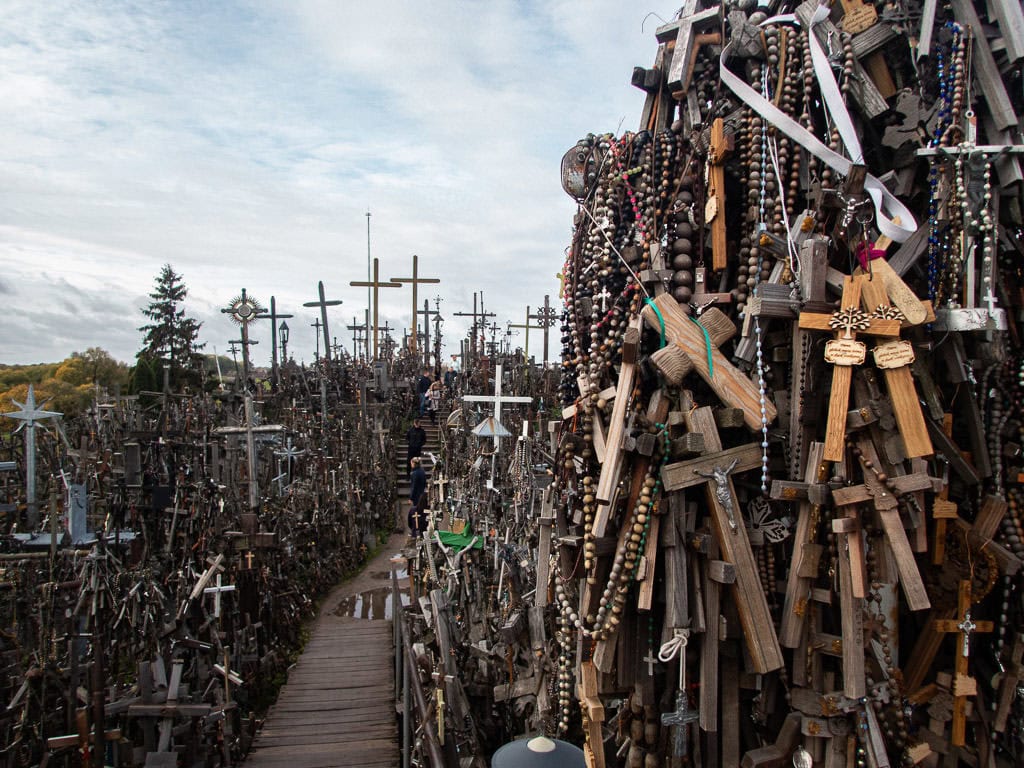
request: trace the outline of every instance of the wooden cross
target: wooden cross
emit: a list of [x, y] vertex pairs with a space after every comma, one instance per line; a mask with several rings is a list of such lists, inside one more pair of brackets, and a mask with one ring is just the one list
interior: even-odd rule
[[477, 292], [473, 293], [473, 309], [472, 313], [462, 312], [454, 312], [452, 316], [467, 317], [472, 317], [473, 319], [471, 330], [471, 345], [472, 355], [476, 355], [478, 351], [478, 347], [479, 339], [482, 334], [481, 328], [485, 328], [488, 317], [495, 317], [494, 312], [486, 312], [484, 308], [482, 290], [480, 293], [479, 312], [477, 309]]
[[219, 427], [214, 430], [214, 434], [223, 435], [242, 434], [246, 435], [248, 470], [249, 496], [249, 506], [251, 510], [259, 507], [259, 498], [257, 458], [255, 444], [255, 436], [259, 434], [280, 433], [285, 429], [282, 425], [256, 425], [254, 413], [252, 396], [246, 392], [244, 403], [246, 424], [241, 427]]
[[732, 588], [753, 670], [762, 674], [782, 667], [783, 659], [774, 625], [760, 581], [757, 566], [746, 530], [737, 518], [739, 507], [731, 475], [761, 468], [761, 447], [757, 442], [723, 451], [711, 407], [696, 408], [688, 417], [689, 431], [702, 433], [709, 453], [699, 458], [664, 466], [661, 475], [666, 493], [703, 484], [707, 486], [707, 496], [716, 535], [722, 551], [722, 560], [735, 566], [735, 579]]
[[860, 309], [862, 283], [868, 277], [861, 275], [845, 277], [840, 311], [832, 314], [816, 313], [801, 313], [798, 324], [801, 329], [832, 331], [836, 333], [836, 338], [826, 344], [825, 359], [834, 365], [825, 441], [824, 459], [833, 462], [842, 461], [845, 452], [846, 420], [853, 366], [861, 364], [866, 356], [866, 345], [855, 338], [856, 331], [883, 337], [898, 337], [900, 332], [900, 320], [870, 317]]
[[[498, 363], [495, 367], [495, 391], [493, 396], [481, 395], [466, 395], [462, 399], [467, 402], [486, 402], [492, 404], [492, 413], [494, 420], [500, 424], [502, 405], [508, 403], [518, 404], [533, 403], [533, 397], [513, 396], [503, 395], [502, 390], [503, 385], [502, 378], [503, 367]], [[500, 447], [500, 435], [494, 434], [494, 449], [496, 454]]]
[[708, 308], [718, 303], [728, 304], [732, 302], [732, 294], [728, 292], [707, 292], [707, 267], [699, 266], [694, 269], [694, 289], [689, 306], [695, 316], [699, 317]]
[[[875, 366], [883, 370], [896, 419], [908, 459], [931, 455], [934, 451], [920, 404], [910, 367], [916, 357], [911, 342], [896, 339], [879, 345], [873, 351]], [[878, 315], [902, 319], [905, 313], [892, 307], [885, 282], [881, 279], [861, 280], [863, 309]], [[874, 267], [885, 259], [876, 259], [870, 263]]]
[[605, 711], [599, 695], [597, 676], [597, 668], [593, 661], [584, 661], [580, 665], [577, 693], [583, 718], [586, 737], [584, 750], [588, 768], [605, 768], [604, 742], [602, 730], [602, 724], [605, 718]]
[[222, 573], [216, 574], [216, 586], [204, 588], [203, 593], [208, 595], [212, 594], [214, 597], [214, 616], [218, 618], [221, 616], [221, 594], [227, 592], [231, 592], [235, 591], [235, 585], [222, 585]]
[[[666, 338], [689, 359], [694, 371], [705, 381], [726, 406], [742, 408], [746, 425], [752, 430], [761, 431], [760, 395], [757, 384], [732, 365], [713, 343], [708, 346], [703, 326], [697, 324], [670, 294], [664, 294], [653, 300], [664, 321]], [[658, 316], [650, 306], [646, 306], [641, 313], [645, 321], [653, 330], [660, 330], [661, 325]], [[776, 406], [769, 400], [765, 400], [765, 410], [768, 423], [773, 422], [777, 415]], [[713, 368], [709, 367], [709, 357]]]
[[961, 580], [959, 585], [957, 615], [957, 619], [936, 620], [935, 629], [941, 633], [956, 633], [960, 635], [955, 656], [955, 675], [953, 685], [954, 704], [953, 709], [952, 742], [953, 746], [965, 746], [967, 696], [976, 695], [976, 681], [969, 676], [970, 636], [975, 632], [993, 632], [993, 623], [989, 621], [974, 621], [971, 615], [972, 589], [970, 580]]
[[373, 296], [373, 358], [377, 360], [378, 354], [378, 332], [379, 310], [379, 289], [384, 288], [400, 288], [402, 284], [395, 282], [381, 282], [379, 275], [379, 258], [373, 258], [373, 279], [369, 281], [351, 281], [350, 285], [354, 287], [365, 287], [372, 288]]
[[733, 136], [725, 134], [724, 119], [719, 117], [712, 122], [708, 163], [708, 192], [705, 207], [705, 223], [710, 222], [712, 233], [712, 267], [715, 271], [725, 269], [727, 263], [727, 234], [725, 188], [725, 161], [733, 150]]
[[674, 48], [667, 78], [667, 87], [674, 97], [681, 98], [689, 89], [692, 76], [693, 60], [692, 54], [695, 48], [697, 33], [701, 30], [721, 25], [721, 7], [717, 6], [697, 11], [698, 0], [685, 0], [677, 20], [658, 29], [656, 34], [659, 42], [670, 42], [674, 38]]
[[[435, 284], [440, 282], [440, 278], [427, 278], [419, 277], [418, 268], [418, 255], [413, 254], [413, 268], [411, 277], [390, 278], [392, 283], [410, 283], [412, 286], [412, 309], [413, 325], [415, 328], [418, 311], [418, 284]], [[417, 349], [416, 334], [413, 332], [410, 342], [410, 351], [416, 353]], [[429, 356], [429, 329], [427, 334], [426, 351]]]
[[530, 305], [526, 306], [526, 321], [522, 324], [514, 324], [510, 322], [507, 323], [507, 328], [511, 329], [514, 328], [524, 329], [525, 334], [524, 343], [524, 362], [529, 363], [529, 330], [534, 329], [540, 330], [545, 326], [531, 324], [530, 320], [533, 316], [530, 312]]
[[[434, 310], [430, 310], [429, 305], [429, 299], [424, 299], [423, 309], [417, 312], [416, 316], [422, 315], [424, 319], [424, 359], [429, 366], [431, 349], [430, 332], [430, 326], [431, 318], [434, 318], [436, 332], [439, 336], [439, 323], [443, 320], [440, 315], [439, 307]], [[415, 345], [409, 350], [415, 352]], [[436, 298], [439, 306], [440, 297]], [[412, 336], [415, 338], [417, 334], [413, 332]], [[440, 360], [436, 362], [440, 367]]]

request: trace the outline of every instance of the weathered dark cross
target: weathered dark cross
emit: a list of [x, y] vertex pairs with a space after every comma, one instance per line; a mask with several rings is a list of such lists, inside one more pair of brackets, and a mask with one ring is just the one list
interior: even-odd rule
[[26, 498], [28, 525], [32, 531], [38, 523], [38, 511], [36, 499], [36, 479], [35, 462], [36, 456], [35, 429], [38, 423], [47, 419], [58, 419], [64, 414], [57, 412], [47, 411], [37, 407], [33, 385], [29, 384], [27, 396], [24, 404], [12, 399], [12, 401], [20, 410], [3, 413], [2, 415], [22, 422], [18, 430], [24, 429], [25, 435]]
[[343, 303], [341, 300], [326, 300], [323, 281], [318, 281], [318, 291], [319, 297], [318, 301], [306, 302], [302, 305], [305, 307], [320, 307], [324, 342], [324, 356], [329, 362], [331, 358], [331, 341], [328, 322], [327, 311], [327, 307], [332, 306], [337, 306]]
[[262, 311], [256, 315], [256, 319], [269, 319], [271, 323], [272, 343], [272, 380], [275, 385], [279, 385], [280, 381], [277, 350], [278, 344], [277, 334], [278, 330], [278, 321], [288, 318], [292, 318], [293, 314], [278, 314], [276, 310], [276, 298], [272, 295], [270, 301], [270, 312]]
[[221, 309], [222, 313], [228, 314], [240, 327], [241, 331], [241, 347], [243, 362], [242, 378], [243, 386], [248, 381], [249, 363], [249, 356], [248, 347], [259, 342], [249, 339], [248, 328], [249, 324], [254, 321], [263, 310], [259, 301], [248, 295], [244, 287], [240, 295], [233, 299], [229, 306]]
[[315, 360], [319, 360], [320, 354], [320, 333], [323, 326], [320, 319], [316, 318], [314, 323], [309, 325], [315, 328], [315, 339], [316, 343], [315, 352]]
[[698, 0], [685, 0], [676, 20], [659, 28], [656, 33], [659, 42], [666, 43], [675, 40], [673, 55], [667, 78], [667, 87], [672, 94], [685, 93], [689, 88], [695, 58], [693, 54], [696, 48], [696, 37], [699, 30], [722, 25], [721, 7], [717, 6], [698, 11]]
[[[416, 316], [422, 315], [424, 319], [424, 359], [426, 364], [429, 365], [431, 345], [430, 342], [430, 327], [431, 317], [440, 318], [439, 308], [430, 311], [429, 304], [429, 299], [424, 299], [423, 310], [416, 311]], [[417, 334], [413, 332], [412, 339], [414, 345]], [[415, 346], [412, 345], [411, 351], [415, 351]], [[441, 297], [437, 297], [438, 305]], [[436, 364], [440, 365], [439, 359]]]
[[558, 314], [556, 309], [550, 305], [549, 295], [544, 295], [544, 306], [538, 308], [537, 312], [528, 316], [531, 319], [537, 320], [539, 326], [543, 331], [543, 363], [546, 367], [549, 359], [549, 328], [553, 326], [558, 318]]
[[252, 396], [246, 392], [244, 403], [245, 413], [245, 425], [240, 427], [220, 427], [215, 429], [214, 433], [220, 435], [238, 435], [242, 434], [246, 435], [248, 470], [249, 494], [249, 509], [256, 509], [259, 505], [258, 479], [255, 444], [255, 438], [256, 434], [279, 433], [285, 430], [282, 425], [254, 425], [254, 414]]
[[[684, 687], [677, 692], [675, 711], [661, 714], [661, 724], [674, 727], [673, 746], [673, 757], [685, 757], [687, 753], [688, 731], [688, 725], [699, 719], [699, 711], [695, 709], [689, 709], [688, 697]], [[680, 658], [680, 663], [685, 665], [685, 659]]]
[[[396, 283], [410, 283], [412, 286], [412, 308], [413, 326], [417, 326], [418, 302], [418, 288], [419, 284], [435, 284], [440, 282], [440, 278], [425, 278], [419, 277], [418, 268], [418, 255], [413, 254], [413, 268], [411, 277], [391, 278], [391, 282]], [[416, 334], [414, 333], [411, 338], [410, 351], [416, 353], [417, 349]], [[425, 339], [426, 337], [425, 345], [427, 348], [427, 354], [429, 357], [429, 326], [426, 326]]]
[[365, 324], [358, 324], [356, 317], [354, 317], [351, 325], [346, 326], [348, 330], [352, 331], [353, 345], [353, 358], [360, 356], [358, 351], [360, 347], [365, 345], [367, 338], [366, 332], [367, 328]]
[[373, 296], [373, 358], [376, 359], [378, 355], [378, 331], [379, 309], [379, 288], [400, 288], [402, 284], [394, 282], [381, 282], [379, 275], [379, 258], [373, 258], [373, 279], [368, 281], [351, 281], [350, 285], [354, 287], [365, 287], [372, 288]]
[[524, 329], [525, 333], [524, 346], [524, 362], [529, 363], [529, 331], [532, 329], [542, 330], [545, 326], [531, 324], [530, 320], [533, 316], [530, 311], [530, 305], [526, 306], [526, 318], [524, 324], [515, 324], [510, 322], [506, 323], [508, 328], [519, 328]]
[[452, 316], [467, 317], [473, 317], [471, 333], [471, 355], [475, 356], [478, 352], [479, 338], [486, 326], [487, 318], [489, 317], [493, 318], [496, 314], [486, 312], [484, 307], [482, 290], [480, 293], [479, 312], [477, 308], [477, 292], [473, 293], [473, 309], [472, 313], [462, 312], [455, 312]]

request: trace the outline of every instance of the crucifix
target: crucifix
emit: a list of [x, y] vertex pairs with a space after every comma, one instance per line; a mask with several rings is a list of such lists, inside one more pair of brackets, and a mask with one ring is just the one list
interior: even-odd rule
[[18, 420], [23, 423], [17, 429], [24, 429], [25, 435], [26, 494], [27, 516], [27, 523], [29, 530], [33, 530], [38, 523], [38, 510], [36, 498], [36, 472], [35, 461], [36, 457], [35, 428], [42, 421], [48, 419], [58, 419], [64, 414], [57, 412], [47, 411], [37, 407], [33, 385], [29, 384], [27, 396], [24, 404], [12, 399], [12, 401], [20, 410], [0, 414], [6, 417]]
[[248, 347], [258, 342], [249, 339], [248, 328], [249, 324], [254, 321], [263, 310], [259, 301], [248, 295], [244, 287], [240, 295], [234, 298], [228, 307], [222, 308], [221, 312], [229, 315], [234, 322], [240, 326], [241, 338], [240, 342], [243, 361], [242, 379], [244, 384], [248, 381], [249, 363], [249, 356]]
[[855, 338], [856, 331], [882, 337], [893, 338], [899, 336], [901, 321], [874, 315], [869, 315], [860, 308], [863, 281], [867, 279], [867, 275], [857, 275], [844, 278], [841, 305], [842, 309], [830, 315], [822, 313], [801, 313], [798, 324], [801, 329], [831, 331], [836, 334], [836, 338], [828, 342], [825, 349], [825, 361], [833, 364], [833, 374], [825, 439], [824, 460], [832, 462], [842, 461], [845, 452], [846, 422], [853, 366], [862, 364], [866, 355], [866, 345]]
[[[495, 421], [500, 424], [502, 405], [507, 403], [512, 404], [524, 404], [533, 402], [533, 397], [513, 396], [503, 395], [502, 390], [503, 386], [502, 377], [503, 369], [501, 364], [495, 364], [495, 388], [494, 395], [465, 395], [462, 400], [468, 402], [492, 403], [492, 414]], [[500, 447], [500, 435], [494, 434], [494, 452], [497, 453]]]
[[509, 329], [516, 328], [524, 329], [525, 333], [524, 346], [524, 362], [529, 364], [529, 333], [530, 329], [534, 329], [541, 330], [544, 326], [531, 324], [530, 320], [533, 316], [530, 312], [530, 305], [526, 306], [526, 318], [524, 324], [515, 324], [508, 321], [507, 326]]
[[952, 742], [953, 746], [965, 746], [967, 696], [976, 695], [976, 681], [969, 676], [969, 663], [971, 634], [978, 632], [988, 633], [993, 631], [993, 623], [989, 621], [974, 621], [971, 615], [972, 589], [970, 580], [960, 580], [958, 595], [957, 619], [936, 620], [935, 625], [937, 631], [943, 633], [960, 633], [955, 656], [955, 673], [953, 685], [954, 703], [953, 707]]
[[352, 331], [353, 345], [353, 357], [355, 360], [359, 356], [358, 351], [361, 346], [365, 344], [366, 338], [366, 331], [367, 329], [365, 324], [357, 324], [357, 319], [354, 317], [351, 325], [346, 326], [348, 330]]
[[351, 281], [350, 285], [354, 287], [365, 287], [372, 288], [373, 296], [373, 359], [376, 359], [378, 355], [378, 332], [379, 310], [379, 288], [400, 288], [402, 284], [394, 282], [381, 282], [379, 276], [379, 258], [373, 258], [373, 279], [366, 281]]
[[716, 536], [722, 552], [722, 559], [736, 568], [732, 588], [753, 670], [762, 674], [781, 667], [783, 660], [772, 617], [761, 585], [758, 568], [749, 540], [746, 527], [737, 517], [739, 506], [731, 475], [761, 468], [761, 446], [757, 443], [723, 450], [711, 407], [701, 407], [686, 416], [688, 431], [703, 434], [707, 454], [698, 458], [666, 465], [662, 469], [661, 476], [666, 493], [704, 484], [707, 488], [707, 497]]
[[324, 356], [326, 360], [330, 361], [331, 357], [331, 341], [329, 331], [327, 312], [327, 307], [332, 306], [337, 306], [342, 304], [342, 300], [326, 300], [323, 281], [318, 281], [318, 291], [319, 297], [318, 301], [306, 302], [302, 305], [305, 307], [320, 307], [324, 342]]
[[[418, 288], [419, 284], [435, 284], [440, 282], [440, 278], [425, 278], [419, 277], [418, 268], [418, 255], [413, 254], [413, 268], [411, 277], [391, 278], [391, 283], [410, 283], [412, 286], [412, 309], [413, 327], [417, 324], [416, 320], [418, 312]], [[429, 356], [429, 325], [425, 323], [425, 343], [427, 356]], [[410, 351], [415, 354], [417, 350], [416, 336], [414, 332], [411, 339]], [[429, 318], [426, 319], [429, 324]]]
[[[689, 708], [688, 696], [684, 684], [677, 690], [675, 711], [661, 714], [661, 724], [675, 728], [672, 743], [672, 756], [681, 758], [687, 756], [688, 726], [699, 719], [699, 710]], [[681, 667], [685, 667], [685, 659], [680, 658]]]
[[550, 305], [549, 295], [544, 295], [544, 305], [538, 308], [537, 312], [529, 316], [529, 319], [537, 320], [539, 325], [543, 332], [543, 363], [546, 368], [549, 358], [549, 330], [555, 323], [558, 317], [556, 309]]
[[283, 320], [294, 316], [291, 314], [278, 314], [276, 310], [276, 300], [275, 296], [271, 296], [269, 313], [264, 310], [257, 314], [256, 319], [269, 319], [271, 323], [272, 341], [272, 380], [276, 386], [280, 386], [277, 346], [278, 320]]

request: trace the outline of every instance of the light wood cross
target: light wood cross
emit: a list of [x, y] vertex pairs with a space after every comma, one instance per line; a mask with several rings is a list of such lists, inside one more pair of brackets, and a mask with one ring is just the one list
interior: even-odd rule
[[[408, 277], [391, 278], [391, 283], [410, 283], [412, 286], [412, 313], [414, 330], [417, 323], [416, 319], [418, 312], [418, 285], [425, 284], [440, 283], [440, 278], [427, 278], [419, 277], [418, 268], [418, 255], [414, 254], [412, 276]], [[414, 331], [410, 337], [409, 347], [411, 352], [416, 353], [417, 349], [417, 341], [416, 334]], [[426, 351], [429, 357], [429, 341], [428, 348]], [[429, 317], [425, 319], [429, 322]], [[429, 335], [429, 328], [427, 332]]]
[[955, 673], [953, 685], [954, 704], [953, 709], [952, 742], [953, 746], [965, 746], [965, 741], [967, 696], [976, 695], [976, 681], [969, 674], [970, 639], [974, 632], [992, 633], [994, 627], [992, 621], [974, 621], [971, 616], [972, 590], [970, 580], [961, 580], [958, 592], [958, 618], [935, 621], [936, 631], [943, 633], [959, 633], [955, 659]]
[[725, 134], [723, 118], [717, 118], [712, 122], [708, 163], [708, 193], [705, 208], [705, 223], [710, 221], [712, 233], [712, 266], [715, 271], [725, 269], [727, 262], [727, 234], [725, 188], [725, 161], [733, 151], [733, 136]]
[[373, 258], [373, 279], [368, 281], [351, 281], [349, 286], [358, 287], [365, 287], [372, 288], [373, 296], [373, 358], [377, 360], [378, 354], [379, 301], [379, 289], [384, 288], [400, 288], [402, 284], [395, 282], [381, 282], [379, 275], [379, 258]]
[[605, 716], [605, 711], [599, 695], [597, 679], [597, 668], [592, 661], [585, 661], [580, 664], [579, 679], [577, 689], [586, 737], [584, 752], [588, 768], [605, 768], [605, 760], [602, 727]]
[[[466, 402], [486, 402], [492, 404], [492, 415], [495, 421], [500, 424], [502, 404], [524, 404], [534, 402], [532, 397], [502, 395], [502, 377], [503, 366], [498, 363], [495, 367], [495, 390], [494, 395], [465, 395], [462, 399]], [[496, 433], [493, 438], [495, 453], [500, 449], [500, 436]]]
[[836, 332], [836, 338], [826, 344], [825, 359], [834, 365], [825, 440], [824, 459], [831, 462], [842, 461], [845, 451], [846, 421], [853, 366], [862, 364], [866, 356], [866, 344], [855, 339], [857, 332], [888, 338], [898, 337], [900, 332], [900, 320], [870, 317], [860, 309], [863, 282], [868, 277], [862, 275], [845, 277], [843, 285], [841, 310], [831, 315], [822, 313], [802, 313], [799, 318], [799, 328], [804, 329]]

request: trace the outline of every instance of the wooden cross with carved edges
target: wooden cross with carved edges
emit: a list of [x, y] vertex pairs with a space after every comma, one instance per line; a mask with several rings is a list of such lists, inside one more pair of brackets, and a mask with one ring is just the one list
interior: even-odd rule
[[955, 673], [953, 685], [954, 703], [953, 709], [952, 742], [953, 746], [964, 746], [966, 725], [966, 697], [976, 695], [976, 681], [968, 675], [971, 634], [975, 632], [992, 632], [994, 627], [992, 621], [974, 621], [971, 616], [972, 589], [970, 580], [961, 580], [959, 585], [957, 619], [936, 620], [935, 625], [937, 632], [948, 633], [960, 633], [955, 656]]
[[708, 163], [708, 192], [705, 208], [705, 222], [710, 222], [712, 235], [712, 268], [717, 271], [725, 268], [727, 264], [727, 234], [725, 204], [725, 161], [733, 150], [733, 136], [725, 133], [724, 118], [716, 118], [711, 127]]
[[837, 337], [827, 343], [825, 351], [825, 361], [834, 364], [825, 440], [824, 460], [833, 462], [842, 461], [845, 450], [846, 422], [853, 366], [862, 364], [866, 356], [866, 345], [855, 338], [857, 332], [875, 336], [892, 338], [899, 336], [901, 323], [899, 319], [886, 319], [869, 315], [860, 308], [862, 285], [867, 275], [848, 276], [844, 279], [841, 309], [833, 314], [815, 313], [800, 313], [799, 328], [809, 330], [832, 331]]

